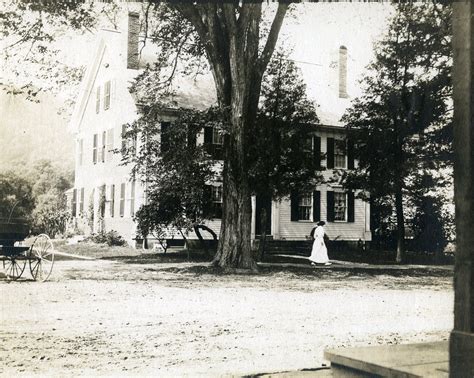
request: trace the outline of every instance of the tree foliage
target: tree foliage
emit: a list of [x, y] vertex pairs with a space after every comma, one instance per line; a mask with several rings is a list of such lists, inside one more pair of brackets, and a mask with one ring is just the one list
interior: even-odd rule
[[52, 237], [65, 231], [66, 223], [70, 216], [67, 207], [65, 191], [72, 186], [72, 176], [71, 172], [61, 169], [50, 161], [41, 160], [31, 164], [17, 164], [13, 170], [0, 173], [0, 218], [7, 219], [13, 219], [18, 218], [27, 223], [34, 234], [46, 233]]
[[[433, 181], [431, 187], [436, 186], [433, 173], [451, 163], [452, 113], [450, 73], [451, 61], [451, 8], [445, 4], [418, 3], [398, 4], [385, 36], [375, 47], [375, 60], [369, 67], [369, 74], [363, 79], [364, 95], [354, 101], [344, 117], [351, 136], [357, 143], [356, 156], [359, 161], [359, 168], [347, 177], [346, 185], [365, 189], [370, 193], [373, 215], [387, 218], [376, 220], [380, 228], [393, 228], [387, 224], [395, 213], [397, 237], [397, 261], [403, 261], [407, 203], [408, 199], [413, 197], [410, 193], [422, 193], [416, 187], [428, 183], [426, 179], [420, 180], [419, 176], [430, 176]], [[422, 207], [417, 210], [424, 211], [419, 197], [415, 202]]]
[[[209, 154], [209, 146], [196, 143], [197, 137], [205, 128], [214, 127], [222, 134], [226, 133], [229, 126], [225, 124], [225, 115], [217, 107], [211, 107], [204, 111], [181, 109], [175, 112], [176, 119], [165, 129], [160, 129], [158, 120], [165, 106], [160, 100], [161, 83], [153, 73], [152, 66], [145, 73], [137, 78], [133, 87], [140, 102], [150, 104], [141, 107], [141, 117], [134, 123], [128, 126], [127, 137], [129, 142], [124, 154], [124, 163], [131, 165], [133, 174], [146, 182], [147, 203], [138, 210], [136, 216], [141, 234], [161, 234], [165, 230], [173, 227], [187, 232], [206, 219], [212, 218], [213, 213], [204, 211], [210, 206], [210, 198], [206, 186], [213, 182], [222, 182], [222, 163], [215, 160], [216, 156]], [[255, 130], [249, 152], [251, 162], [249, 171], [251, 191], [256, 194], [265, 194], [276, 199], [287, 195], [295, 188], [314, 187], [316, 181], [320, 179], [311, 147], [312, 137], [318, 119], [314, 104], [307, 98], [306, 87], [296, 66], [282, 51], [271, 60], [263, 80], [262, 93], [257, 122], [258, 126]], [[309, 149], [303, 154], [301, 146], [309, 142]], [[145, 82], [147, 83], [146, 90], [141, 92]], [[134, 141], [139, 138], [138, 149]]]
[[28, 220], [31, 216], [31, 212], [34, 207], [34, 200], [32, 192], [32, 186], [30, 182], [13, 171], [9, 171], [0, 173], [0, 218], [1, 218], [7, 221], [17, 218]]

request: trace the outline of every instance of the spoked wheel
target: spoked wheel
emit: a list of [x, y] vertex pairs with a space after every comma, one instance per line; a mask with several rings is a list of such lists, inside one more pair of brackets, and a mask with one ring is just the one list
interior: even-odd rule
[[26, 264], [26, 260], [22, 259], [16, 259], [13, 257], [8, 257], [10, 258], [4, 260], [3, 262], [5, 273], [8, 279], [16, 280], [21, 277], [25, 269]]
[[50, 238], [44, 234], [40, 234], [34, 241], [30, 249], [30, 258], [29, 262], [30, 270], [32, 276], [34, 280], [46, 281], [49, 277], [52, 271], [54, 263], [54, 247], [52, 242]]

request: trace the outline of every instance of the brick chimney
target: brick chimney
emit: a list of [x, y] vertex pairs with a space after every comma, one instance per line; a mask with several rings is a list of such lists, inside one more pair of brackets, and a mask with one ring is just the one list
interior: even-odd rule
[[138, 69], [139, 55], [138, 49], [139, 41], [139, 32], [140, 28], [139, 19], [139, 13], [135, 12], [128, 12], [128, 24], [127, 47], [127, 69]]
[[340, 46], [339, 51], [339, 98], [348, 98], [347, 89], [347, 48], [344, 46]]

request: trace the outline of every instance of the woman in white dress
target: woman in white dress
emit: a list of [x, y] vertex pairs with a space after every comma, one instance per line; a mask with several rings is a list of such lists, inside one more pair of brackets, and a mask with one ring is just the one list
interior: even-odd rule
[[314, 240], [311, 254], [309, 258], [311, 265], [321, 264], [328, 265], [332, 265], [330, 264], [327, 252], [327, 248], [324, 241], [324, 237], [325, 233], [323, 227], [325, 224], [324, 220], [317, 223], [317, 226], [314, 232]]

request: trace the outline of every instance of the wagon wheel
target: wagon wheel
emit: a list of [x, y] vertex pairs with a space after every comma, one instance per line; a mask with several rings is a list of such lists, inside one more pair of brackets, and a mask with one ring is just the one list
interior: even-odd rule
[[52, 271], [53, 266], [54, 262], [54, 247], [52, 242], [50, 238], [44, 234], [40, 234], [34, 241], [30, 249], [30, 257], [29, 261], [30, 271], [32, 276], [34, 280], [46, 281], [49, 277]]
[[9, 279], [16, 280], [21, 277], [21, 276], [25, 269], [26, 264], [26, 260], [22, 259], [19, 260], [14, 258], [15, 257], [11, 257], [3, 261], [3, 263], [4, 269], [6, 274]]

